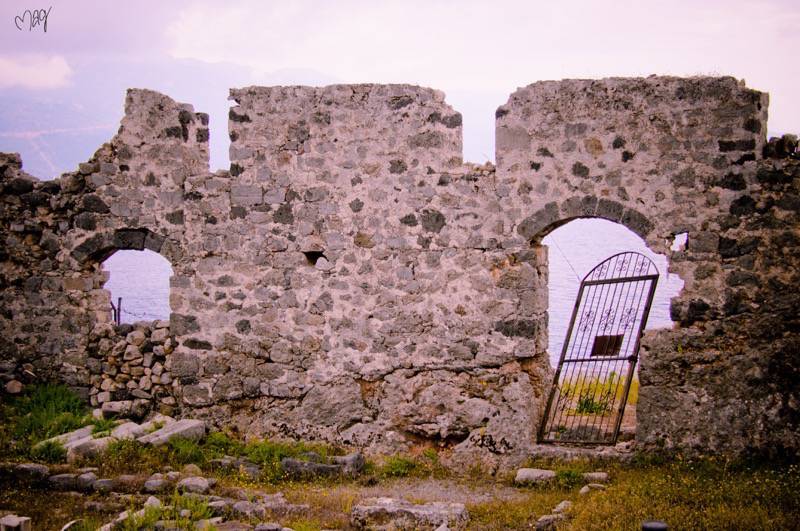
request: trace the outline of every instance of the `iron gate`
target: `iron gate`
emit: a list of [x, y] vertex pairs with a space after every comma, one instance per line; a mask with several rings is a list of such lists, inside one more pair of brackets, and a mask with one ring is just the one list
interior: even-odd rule
[[658, 278], [658, 270], [649, 258], [639, 253], [625, 252], [610, 257], [598, 265], [582, 279], [539, 433], [539, 442], [614, 444], [618, 437], [637, 360], [641, 337], [649, 314]]

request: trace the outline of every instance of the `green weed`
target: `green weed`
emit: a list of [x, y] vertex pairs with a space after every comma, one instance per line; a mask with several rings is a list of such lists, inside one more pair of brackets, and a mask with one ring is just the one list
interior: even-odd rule
[[401, 456], [391, 456], [386, 459], [379, 470], [379, 475], [383, 477], [406, 477], [411, 475], [417, 468], [417, 463], [411, 459]]
[[63, 445], [57, 441], [46, 441], [33, 447], [30, 451], [30, 456], [34, 461], [38, 461], [50, 463], [61, 463], [66, 460], [67, 452]]

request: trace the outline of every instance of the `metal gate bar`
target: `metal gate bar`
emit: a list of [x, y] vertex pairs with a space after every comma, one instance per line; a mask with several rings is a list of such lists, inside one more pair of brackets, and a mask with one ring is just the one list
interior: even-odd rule
[[641, 336], [645, 327], [654, 295], [658, 277], [658, 270], [649, 258], [639, 253], [625, 252], [610, 257], [599, 264], [582, 280], [539, 431], [539, 442], [614, 444], [618, 437], [638, 357]]

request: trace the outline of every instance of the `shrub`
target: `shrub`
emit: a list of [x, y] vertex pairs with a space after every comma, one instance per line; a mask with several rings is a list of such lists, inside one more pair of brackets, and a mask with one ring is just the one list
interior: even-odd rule
[[59, 442], [55, 441], [47, 441], [33, 447], [30, 452], [30, 456], [33, 460], [51, 463], [58, 463], [66, 461], [67, 452], [63, 445]]
[[221, 457], [225, 455], [231, 455], [236, 456], [241, 455], [244, 451], [245, 447], [241, 442], [234, 439], [224, 432], [215, 431], [208, 434], [204, 442], [204, 445], [212, 457]]
[[405, 457], [399, 456], [393, 456], [386, 459], [380, 469], [380, 475], [387, 477], [406, 477], [416, 470], [417, 464], [413, 461]]
[[564, 469], [556, 471], [556, 482], [560, 487], [567, 488], [573, 488], [583, 483], [583, 477], [581, 473], [575, 470], [569, 469]]
[[30, 391], [12, 402], [10, 415], [14, 425], [13, 432], [15, 436], [31, 445], [39, 441], [77, 429], [86, 424], [87, 420], [86, 416], [87, 408], [84, 402], [66, 386], [48, 384], [31, 387]]
[[207, 462], [206, 454], [201, 447], [196, 441], [179, 438], [169, 440], [169, 447], [172, 459], [179, 464], [186, 464], [193, 463], [201, 466]]
[[[155, 523], [160, 520], [171, 521], [171, 529], [196, 529], [195, 522], [211, 518], [213, 513], [205, 500], [192, 496], [186, 496], [174, 493], [169, 501], [160, 507], [146, 507], [140, 515], [132, 508], [128, 509], [129, 515], [118, 528], [127, 531], [136, 531], [144, 529], [155, 529]], [[183, 510], [188, 510], [191, 514], [187, 517], [179, 515]], [[213, 529], [206, 526], [204, 529]]]
[[111, 442], [104, 453], [96, 458], [95, 466], [100, 466], [103, 473], [112, 475], [120, 473], [149, 472], [156, 470], [169, 463], [170, 452], [168, 446], [156, 447], [147, 446], [134, 440], [120, 440]]
[[92, 431], [92, 436], [95, 438], [100, 438], [105, 437], [110, 435], [112, 430], [117, 426], [118, 422], [112, 419], [98, 418], [94, 418], [91, 422], [93, 426]]

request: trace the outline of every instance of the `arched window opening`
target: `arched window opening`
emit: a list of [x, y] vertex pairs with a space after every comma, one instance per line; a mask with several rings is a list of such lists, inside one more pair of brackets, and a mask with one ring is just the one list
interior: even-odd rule
[[119, 316], [120, 323], [133, 323], [137, 321], [149, 321], [169, 318], [170, 311], [169, 296], [169, 280], [173, 273], [170, 263], [158, 253], [148, 250], [119, 250], [105, 260], [102, 266], [109, 278], [103, 287], [111, 293], [112, 317]]
[[[639, 236], [624, 226], [607, 220], [591, 218], [587, 219], [576, 219], [557, 228], [543, 238], [542, 244], [549, 247], [548, 320], [548, 353], [551, 364], [554, 368], [558, 366], [582, 279], [599, 264], [613, 255], [630, 251], [643, 255], [653, 262], [659, 275], [651, 308], [645, 329], [671, 328], [673, 323], [670, 317], [670, 299], [678, 295], [683, 286], [683, 282], [678, 275], [668, 273], [667, 257], [653, 252]], [[581, 388], [594, 399], [598, 389], [618, 389], [623, 375], [603, 370], [586, 373], [590, 376], [579, 378]], [[635, 409], [638, 398], [638, 378], [634, 372], [620, 431], [620, 440], [634, 437], [636, 420]], [[602, 404], [588, 403], [588, 398], [571, 409], [567, 414], [574, 416], [610, 416], [613, 411], [601, 411]], [[563, 433], [565, 439], [571, 437], [580, 438], [598, 435], [587, 433]], [[609, 351], [609, 345], [604, 345], [604, 357]], [[594, 339], [608, 339], [601, 336]]]

